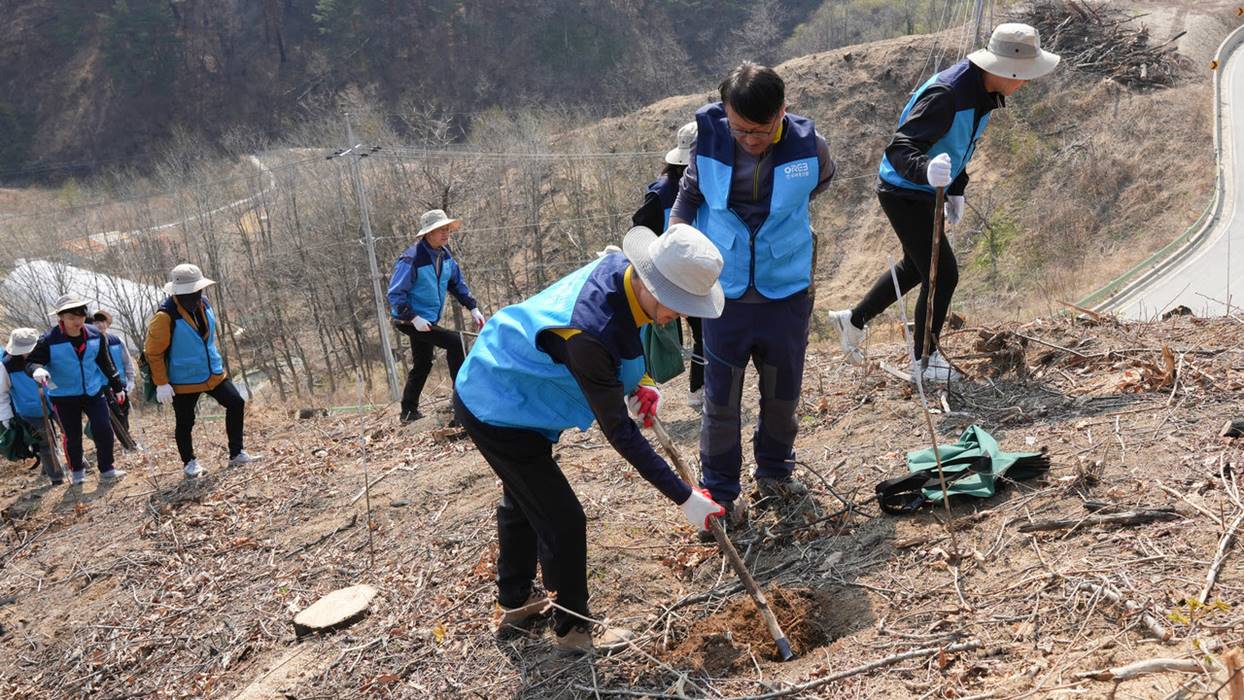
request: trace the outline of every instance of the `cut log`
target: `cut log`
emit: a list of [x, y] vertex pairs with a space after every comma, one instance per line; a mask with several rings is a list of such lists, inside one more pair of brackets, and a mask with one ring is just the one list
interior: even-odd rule
[[377, 593], [376, 589], [368, 585], [357, 585], [335, 591], [323, 597], [296, 615], [293, 622], [296, 634], [301, 636], [315, 632], [328, 631], [349, 625], [361, 618]]

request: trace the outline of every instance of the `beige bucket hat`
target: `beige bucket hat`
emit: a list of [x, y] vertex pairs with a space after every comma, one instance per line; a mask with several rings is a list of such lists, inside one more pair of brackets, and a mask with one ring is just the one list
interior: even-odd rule
[[447, 226], [454, 225], [456, 230], [461, 224], [460, 220], [451, 218], [441, 209], [434, 209], [426, 212], [420, 217], [420, 229], [416, 234], [416, 239], [421, 238], [427, 234], [440, 228]]
[[40, 336], [38, 330], [31, 328], [16, 328], [10, 334], [7, 345], [5, 347], [5, 352], [12, 356], [18, 356], [30, 353], [36, 346]]
[[680, 127], [676, 134], [675, 147], [667, 152], [664, 159], [667, 164], [689, 166], [690, 151], [696, 140], [698, 132], [697, 123], [693, 120]]
[[170, 274], [170, 281], [164, 286], [164, 292], [170, 295], [189, 294], [203, 289], [216, 283], [215, 281], [205, 277], [198, 266], [187, 263], [182, 263], [173, 268]]
[[55, 316], [67, 310], [78, 308], [84, 308], [89, 306], [89, 301], [73, 293], [67, 293], [60, 296], [54, 304], [54, 310], [48, 315]]
[[968, 55], [968, 59], [984, 71], [1006, 78], [1029, 80], [1041, 77], [1053, 71], [1061, 59], [1059, 55], [1041, 49], [1039, 33], [1033, 26], [1020, 23], [1003, 23], [995, 29], [986, 48], [978, 50]]
[[684, 315], [701, 318], [718, 318], [724, 309], [724, 293], [718, 280], [724, 264], [720, 251], [703, 233], [688, 224], [675, 224], [659, 237], [647, 227], [638, 226], [629, 230], [623, 241], [623, 251], [644, 284], [660, 304]]

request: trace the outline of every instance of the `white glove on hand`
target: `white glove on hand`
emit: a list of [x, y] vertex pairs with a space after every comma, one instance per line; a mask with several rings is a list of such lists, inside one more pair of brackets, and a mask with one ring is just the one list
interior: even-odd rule
[[478, 328], [482, 328], [485, 324], [486, 320], [484, 316], [481, 311], [477, 308], [471, 310], [471, 314], [476, 323]]
[[709, 530], [709, 518], [726, 516], [726, 509], [712, 500], [711, 496], [706, 489], [692, 489], [690, 497], [679, 507], [690, 524], [699, 531]]
[[46, 385], [50, 380], [50, 374], [45, 368], [38, 368], [33, 371], [31, 376], [37, 384]]
[[1, 421], [0, 422], [0, 426], [1, 424], [5, 430], [6, 428], [6, 430], [10, 428], [10, 421], [9, 419], [5, 419]]
[[926, 175], [929, 185], [936, 188], [940, 187], [944, 188], [949, 186], [952, 180], [951, 175], [951, 160], [949, 154], [943, 153], [929, 160], [926, 171]]
[[420, 316], [416, 315], [411, 321], [412, 325], [420, 332], [426, 332], [430, 331], [430, 326], [431, 324]]
[[129, 381], [126, 385], [124, 390], [126, 394], [132, 394], [135, 388], [135, 385], [133, 381]]
[[175, 393], [173, 387], [169, 384], [158, 385], [156, 391], [157, 403], [166, 405], [172, 403]]
[[652, 418], [656, 417], [661, 401], [661, 393], [656, 387], [647, 385], [640, 385], [635, 392], [626, 398], [626, 402], [629, 415], [636, 420], [643, 419], [643, 427], [652, 428]]
[[961, 221], [965, 208], [965, 197], [961, 195], [950, 195], [945, 199], [944, 210], [946, 223], [950, 225], [956, 225]]

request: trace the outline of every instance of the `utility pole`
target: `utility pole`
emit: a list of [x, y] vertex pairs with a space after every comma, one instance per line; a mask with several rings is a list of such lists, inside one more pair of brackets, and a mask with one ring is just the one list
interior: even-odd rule
[[970, 47], [969, 52], [981, 47], [981, 27], [983, 18], [984, 0], [975, 0], [974, 17], [974, 42], [972, 47]]
[[351, 124], [349, 113], [344, 113], [347, 148], [338, 155], [350, 157], [350, 168], [358, 202], [361, 224], [368, 256], [377, 323], [381, 337], [382, 355], [386, 371], [390, 400], [395, 401], [401, 398], [391, 341], [390, 324], [384, 306], [384, 297], [375, 249], [375, 243], [370, 221], [369, 208], [363, 180], [360, 171], [359, 160], [367, 155], [360, 143], [356, 143]]

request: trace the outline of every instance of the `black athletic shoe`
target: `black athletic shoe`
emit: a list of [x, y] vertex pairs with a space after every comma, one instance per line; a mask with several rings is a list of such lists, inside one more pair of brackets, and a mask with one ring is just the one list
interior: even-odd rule
[[423, 418], [424, 414], [417, 410], [413, 411], [405, 411], [401, 413], [400, 418], [401, 423], [408, 424]]

